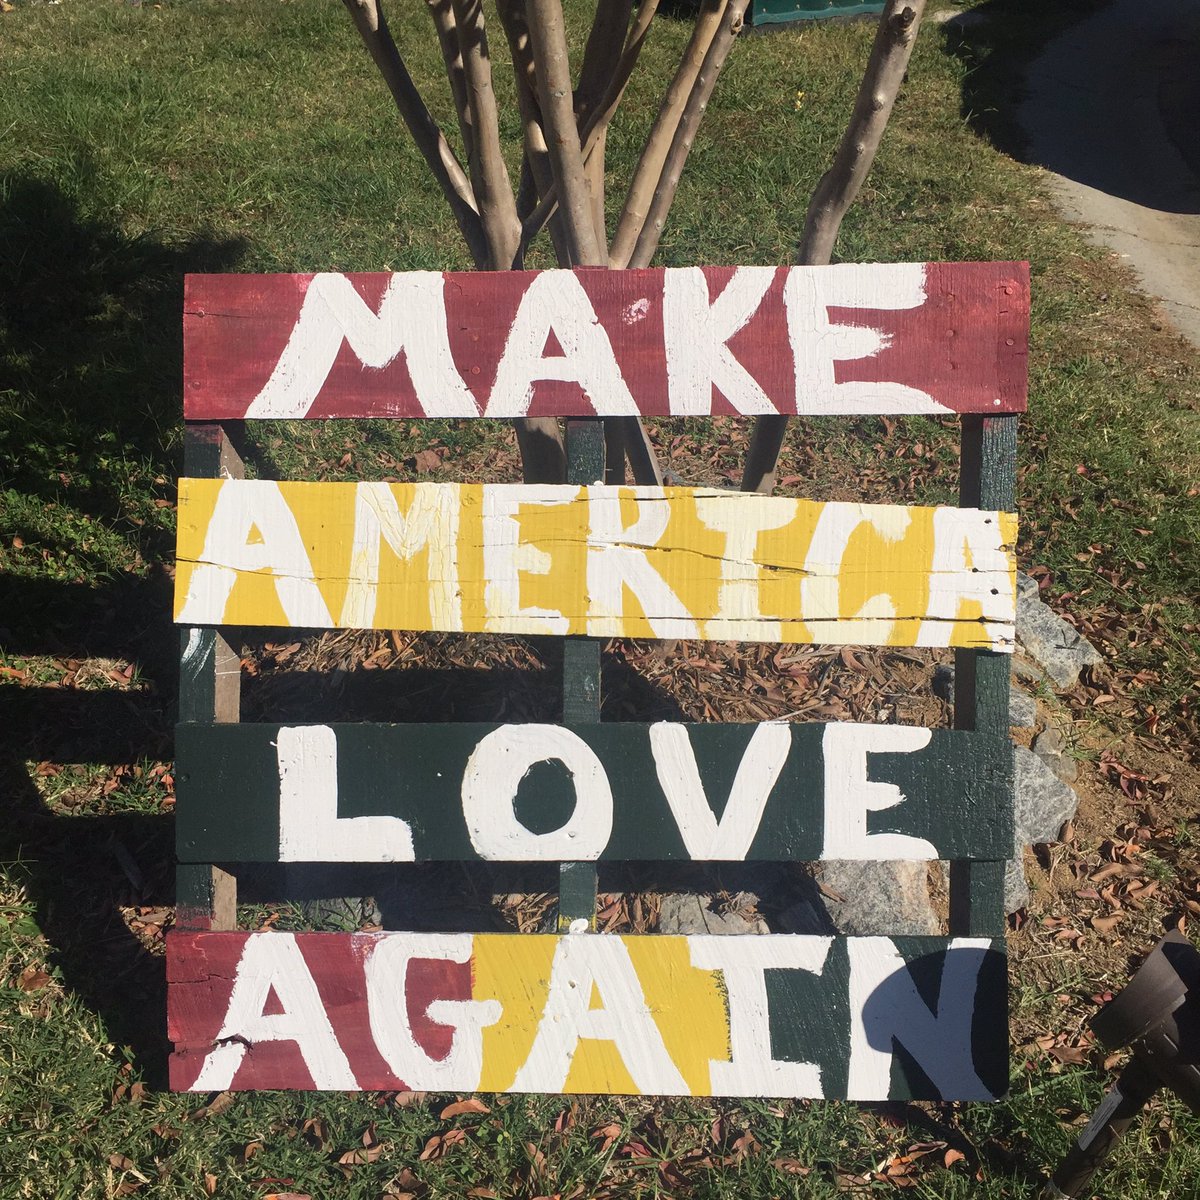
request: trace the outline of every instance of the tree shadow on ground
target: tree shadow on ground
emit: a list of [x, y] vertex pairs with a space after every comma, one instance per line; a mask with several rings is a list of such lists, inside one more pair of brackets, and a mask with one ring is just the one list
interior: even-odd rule
[[1012, 158], [1041, 166], [1093, 189], [1161, 212], [1200, 213], [1200, 137], [1194, 115], [1200, 98], [1200, 78], [1193, 67], [1200, 48], [1200, 16], [1184, 2], [1153, 6], [1153, 12], [1092, 0], [1063, 0], [1050, 6], [1039, 0], [992, 0], [959, 15], [942, 27], [947, 49], [969, 66], [962, 90], [962, 115], [975, 130]]
[[6, 732], [0, 750], [0, 860], [16, 863], [64, 983], [101, 1017], [111, 1041], [128, 1049], [150, 1083], [166, 1085], [165, 992], [161, 961], [131, 933], [119, 910], [124, 905], [165, 906], [173, 903], [173, 821], [168, 814], [119, 810], [119, 796], [88, 795], [74, 810], [45, 802], [33, 763], [130, 764], [168, 754], [178, 642], [169, 617], [170, 514], [145, 510], [148, 493], [159, 490], [169, 506], [180, 420], [180, 317], [184, 273], [231, 268], [243, 252], [242, 242], [202, 237], [173, 243], [150, 235], [130, 236], [113, 223], [86, 217], [72, 198], [51, 182], [11, 172], [0, 176], [0, 567], [0, 653], [56, 659], [123, 658], [137, 667], [137, 688], [97, 690], [12, 677], [0, 683], [0, 709]]

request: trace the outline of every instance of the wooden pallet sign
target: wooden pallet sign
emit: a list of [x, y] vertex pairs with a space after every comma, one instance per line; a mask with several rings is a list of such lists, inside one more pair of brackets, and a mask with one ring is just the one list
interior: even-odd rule
[[1020, 263], [918, 264], [446, 273], [188, 276], [185, 294], [185, 414], [188, 419], [347, 417], [595, 416], [744, 414], [1007, 413], [1025, 409], [1029, 289], [1027, 264]]
[[177, 834], [180, 857], [196, 861], [296, 862], [517, 861], [780, 861], [989, 858], [1006, 856], [1012, 847], [1012, 762], [1007, 747], [988, 735], [890, 725], [842, 724], [694, 724], [661, 722], [654, 724], [243, 725], [179, 727], [176, 747]]
[[[1001, 885], [1013, 842], [1013, 758], [1007, 736], [1008, 657], [1015, 629], [1015, 416], [1026, 407], [1028, 264], [984, 264], [188, 277], [184, 320], [188, 477], [181, 480], [174, 613], [181, 626], [181, 722], [177, 732], [179, 923], [166, 944], [174, 1089], [270, 1088], [540, 1092], [886, 1099], [990, 1099], [1006, 1090], [1007, 1028]], [[562, 723], [418, 724], [238, 723], [239, 661], [221, 626], [538, 634], [565, 638]], [[600, 723], [600, 644], [613, 636], [953, 648], [957, 667], [954, 730], [861, 724]], [[607, 486], [600, 416], [853, 415], [961, 414], [962, 482], [959, 507], [817, 502], [698, 488]], [[622, 936], [594, 934], [596, 862], [799, 862], [825, 859], [951, 861], [949, 936]], [[403, 864], [434, 861], [560, 863], [558, 934], [237, 932], [234, 883], [240, 864]], [[568, 416], [568, 483], [554, 486], [245, 480], [222, 421], [339, 417], [513, 417]]]
[[967, 509], [820, 503], [702, 489], [642, 487], [276, 482], [184, 479], [180, 482], [175, 618], [186, 623], [669, 638], [1012, 648], [1016, 597], [1013, 515]]
[[853, 1099], [994, 1098], [1006, 1089], [1007, 1045], [995, 1036], [1006, 984], [1004, 955], [989, 939], [845, 938], [810, 936], [674, 936], [447, 934], [291, 934], [267, 932], [177, 935], [168, 943], [169, 1033], [177, 1048], [171, 1064], [173, 1089], [198, 1091], [268, 1088], [837, 1097]]

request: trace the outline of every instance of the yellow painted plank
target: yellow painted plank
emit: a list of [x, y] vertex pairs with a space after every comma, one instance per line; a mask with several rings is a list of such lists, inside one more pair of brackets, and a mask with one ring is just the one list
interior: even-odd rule
[[180, 484], [175, 616], [182, 623], [746, 640], [750, 641], [975, 647], [1011, 651], [1015, 618], [1015, 515], [969, 509], [817, 502], [689, 488], [408, 483], [306, 483], [183, 479]]

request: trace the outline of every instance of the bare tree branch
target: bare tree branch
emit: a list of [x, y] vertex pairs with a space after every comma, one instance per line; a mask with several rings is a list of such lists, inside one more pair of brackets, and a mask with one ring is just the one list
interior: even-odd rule
[[727, 56], [743, 25], [743, 16], [749, 0], [729, 0], [717, 31], [713, 37], [674, 133], [650, 206], [628, 261], [630, 267], [643, 267], [649, 265], [661, 237], [667, 214], [674, 199], [684, 166], [693, 144], [695, 135]]
[[626, 39], [633, 0], [597, 0], [592, 26], [582, 59], [574, 101], [577, 124], [582, 125], [606, 94], [609, 82], [615, 73]]
[[560, 0], [527, 0], [528, 24], [537, 77], [538, 91], [550, 160], [561, 203], [570, 259], [565, 265], [602, 265], [591, 214], [578, 129], [575, 121], [567, 44]]
[[[628, 30], [633, 0], [597, 0], [591, 31], [583, 54], [574, 101], [577, 126], [581, 129], [589, 116], [605, 98], [609, 83], [617, 70]], [[607, 237], [605, 207], [605, 158], [606, 130], [601, 128], [590, 149], [585, 152], [585, 182], [590, 198], [593, 222], [601, 258], [607, 260]]]
[[628, 265], [654, 194], [677, 126], [725, 9], [727, 0], [703, 0], [703, 5], [675, 75], [665, 94], [655, 121], [641, 154], [623, 206], [609, 256], [610, 267], [621, 268]]
[[[524, 152], [523, 178], [526, 167], [538, 198], [555, 191], [537, 92], [537, 82], [523, 0], [497, 0], [497, 8], [508, 40], [516, 83], [517, 97], [522, 119]], [[550, 235], [558, 262], [569, 263], [569, 253], [562, 221], [556, 218], [550, 221]], [[520, 257], [531, 240], [523, 226]], [[552, 216], [556, 208], [552, 205], [546, 208], [545, 218]], [[537, 227], [539, 231], [547, 223], [544, 218]], [[530, 204], [530, 211], [537, 211], [537, 204]], [[518, 203], [518, 215], [524, 211]], [[523, 222], [529, 217], [527, 212], [522, 218]]]
[[521, 455], [523, 478], [525, 483], [560, 483], [566, 481], [566, 456], [561, 426], [555, 418], [539, 417], [514, 419], [513, 423]]
[[663, 473], [641, 417], [621, 417], [612, 419], [619, 423], [624, 432], [625, 448], [629, 461], [634, 482], [638, 484], [661, 485], [663, 481]]
[[473, 133], [470, 160], [472, 181], [489, 249], [489, 265], [496, 270], [511, 269], [520, 241], [520, 222], [517, 216], [515, 200], [500, 144], [498, 111], [491, 78], [491, 67], [481, 0], [452, 0]]
[[[580, 132], [585, 162], [589, 161], [598, 138], [606, 129], [616, 111], [639, 57], [653, 17], [658, 7], [659, 0], [643, 0], [615, 70], [602, 101], [588, 116]], [[523, 221], [523, 241], [527, 246], [557, 209], [557, 189], [552, 183], [538, 205]]]
[[[829, 264], [843, 217], [859, 193], [873, 163], [906, 72], [925, 7], [925, 0], [889, 0], [881, 18], [850, 120], [832, 164], [818, 184], [811, 199], [796, 260], [803, 265]], [[740, 490], [770, 494], [775, 484], [775, 473], [788, 422], [787, 416], [763, 416], [756, 419]]]
[[487, 262], [488, 250], [472, 189], [466, 174], [427, 108], [407, 69], [391, 35], [377, 0], [343, 0], [366, 47], [389, 89], [399, 112], [448, 201], [476, 264], [482, 266]]
[[464, 155], [469, 161], [472, 153], [473, 133], [461, 52], [457, 32], [452, 0], [427, 0], [430, 12], [438, 39], [458, 119]]

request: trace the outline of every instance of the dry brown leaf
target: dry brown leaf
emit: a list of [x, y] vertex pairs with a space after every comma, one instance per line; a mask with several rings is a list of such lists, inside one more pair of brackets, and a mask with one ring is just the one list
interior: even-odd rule
[[777, 1158], [772, 1162], [775, 1169], [785, 1174], [805, 1176], [811, 1172], [812, 1168], [793, 1158]]
[[29, 993], [40, 990], [46, 986], [51, 980], [51, 976], [41, 968], [31, 966], [24, 969], [17, 980], [17, 986], [23, 991]]
[[225, 1091], [220, 1093], [208, 1104], [191, 1113], [189, 1119], [193, 1121], [199, 1121], [219, 1114], [229, 1108], [234, 1100], [233, 1092]]
[[218, 1183], [218, 1179], [216, 1175], [208, 1172], [204, 1174], [204, 1190], [207, 1195], [211, 1196], [216, 1193]]
[[414, 457], [414, 465], [417, 472], [425, 473], [435, 470], [441, 466], [442, 460], [439, 454], [433, 450], [423, 450], [417, 452]]
[[338, 1157], [337, 1164], [344, 1166], [353, 1166], [371, 1164], [383, 1155], [383, 1144], [376, 1144], [370, 1147], [356, 1148], [345, 1152]]
[[952, 1167], [955, 1164], [966, 1159], [964, 1152], [951, 1148], [946, 1150], [943, 1159], [943, 1164], [947, 1169]]
[[1087, 1050], [1081, 1047], [1055, 1046], [1050, 1049], [1049, 1053], [1061, 1062], [1073, 1065], [1079, 1065], [1087, 1062]]
[[472, 1097], [467, 1099], [453, 1103], [445, 1107], [439, 1115], [441, 1120], [448, 1120], [466, 1113], [488, 1114], [492, 1110], [478, 1098]]
[[1120, 922], [1123, 914], [1119, 913], [1114, 913], [1113, 915], [1102, 917], [1092, 917], [1089, 922], [1093, 929], [1102, 934], [1107, 934], [1112, 932]]

